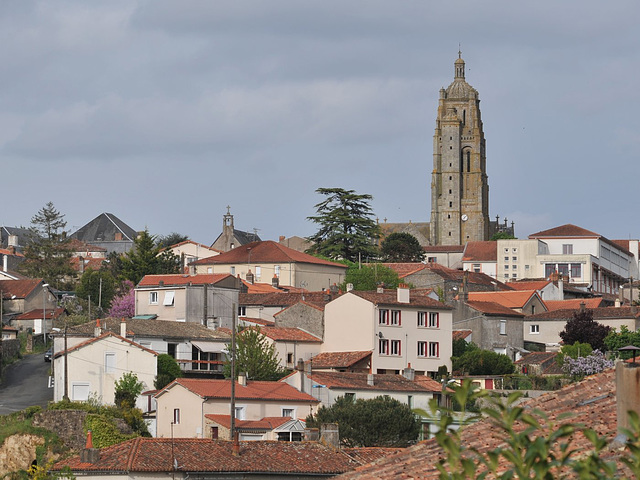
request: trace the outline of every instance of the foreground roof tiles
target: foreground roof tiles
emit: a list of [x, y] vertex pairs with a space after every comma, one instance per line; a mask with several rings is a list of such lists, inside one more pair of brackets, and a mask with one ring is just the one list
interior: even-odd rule
[[167, 438], [137, 438], [122, 443], [101, 449], [99, 461], [94, 464], [82, 463], [78, 456], [57, 463], [51, 470], [58, 471], [67, 466], [75, 472], [108, 472], [112, 473], [133, 472], [161, 472], [167, 474], [172, 472], [175, 458], [182, 476], [186, 473], [201, 473], [208, 472], [222, 474], [238, 473], [257, 474], [263, 473], [287, 475], [300, 474], [338, 474], [352, 470], [360, 464], [356, 459], [344, 453], [315, 442], [295, 442], [257, 441], [239, 442], [239, 455], [232, 454], [233, 442], [207, 439]]
[[515, 290], [542, 290], [552, 282], [548, 280], [522, 280], [520, 281], [509, 282], [510, 287]]
[[30, 320], [43, 319], [43, 313], [45, 314], [47, 319], [55, 319], [59, 317], [65, 312], [65, 308], [58, 307], [54, 309], [46, 309], [44, 313], [42, 309], [34, 309], [17, 316], [14, 320]]
[[292, 327], [263, 326], [259, 328], [260, 333], [275, 341], [289, 341], [306, 342], [321, 343], [322, 339], [315, 336], [298, 328]]
[[[307, 394], [299, 391], [293, 387], [283, 382], [259, 381], [254, 381], [248, 380], [245, 387], [236, 381], [235, 392], [236, 398], [242, 400], [263, 400], [286, 401], [301, 401], [314, 403], [318, 403], [318, 400]], [[195, 394], [203, 398], [219, 398], [224, 399], [231, 398], [231, 384], [229, 380], [178, 378], [158, 393], [158, 397], [166, 391], [179, 385], [185, 388]]]
[[[288, 416], [284, 417], [265, 417], [259, 420], [244, 420], [236, 419], [234, 426], [240, 430], [256, 430], [269, 431], [279, 427], [292, 420], [292, 418]], [[231, 415], [213, 414], [205, 414], [205, 418], [206, 418], [226, 428], [230, 428], [231, 424]]]

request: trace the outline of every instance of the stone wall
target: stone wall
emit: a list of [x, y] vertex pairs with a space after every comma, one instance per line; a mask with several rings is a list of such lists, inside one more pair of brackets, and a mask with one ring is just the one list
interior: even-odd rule
[[10, 340], [2, 340], [2, 362], [3, 364], [8, 360], [18, 357], [20, 352], [20, 342], [16, 339]]

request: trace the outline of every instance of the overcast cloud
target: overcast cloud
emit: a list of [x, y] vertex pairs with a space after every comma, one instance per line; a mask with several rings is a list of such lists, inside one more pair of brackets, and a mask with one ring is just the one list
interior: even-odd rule
[[459, 42], [467, 65], [466, 80], [479, 91], [486, 139], [491, 214], [515, 220], [518, 237], [570, 222], [612, 238], [640, 238], [635, 197], [640, 170], [637, 153], [640, 146], [640, 31], [637, 27], [640, 5], [637, 1], [536, 2], [490, 1], [477, 2], [339, 1], [34, 1], [0, 2], [0, 156], [2, 164], [0, 225], [27, 225], [35, 212], [50, 200], [66, 215], [69, 230], [75, 230], [102, 212], [112, 212], [136, 230], [147, 227], [154, 235], [177, 231], [209, 244], [220, 234], [225, 206], [230, 204], [237, 229], [256, 230], [263, 239], [312, 234], [315, 226], [306, 220], [320, 200], [315, 188], [340, 186], [373, 195], [375, 216], [392, 222], [429, 221], [432, 144], [439, 89], [452, 81]]

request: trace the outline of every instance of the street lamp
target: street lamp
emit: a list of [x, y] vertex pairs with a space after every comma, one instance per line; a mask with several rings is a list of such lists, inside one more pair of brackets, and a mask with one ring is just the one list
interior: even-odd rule
[[46, 324], [46, 305], [47, 293], [47, 289], [49, 286], [49, 284], [45, 283], [42, 285], [43, 291], [43, 322], [42, 327], [44, 339], [44, 344], [46, 348], [47, 345]]

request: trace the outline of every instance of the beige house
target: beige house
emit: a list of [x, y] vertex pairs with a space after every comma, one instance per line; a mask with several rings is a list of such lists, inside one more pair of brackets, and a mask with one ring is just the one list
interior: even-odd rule
[[216, 249], [190, 240], [186, 240], [166, 248], [160, 252], [168, 251], [171, 252], [180, 258], [182, 267], [184, 272], [188, 272], [188, 266], [191, 262], [217, 255], [221, 253], [221, 251]]
[[[167, 386], [156, 395], [157, 407], [157, 437], [168, 437], [211, 438], [214, 434], [211, 430], [211, 422], [206, 420], [206, 415], [230, 415], [231, 384], [230, 380], [211, 380], [179, 378]], [[261, 420], [267, 417], [290, 417], [294, 419], [303, 418], [315, 412], [318, 400], [282, 382], [249, 381], [240, 376], [235, 389], [235, 417], [239, 420]]]
[[222, 326], [230, 328], [233, 312], [233, 306], [238, 304], [239, 280], [228, 274], [214, 274], [192, 275], [184, 274], [146, 275], [135, 288], [135, 310], [136, 316], [145, 316], [154, 315], [160, 320], [199, 323], [213, 328]]
[[[306, 425], [303, 420], [291, 418], [290, 416], [280, 416], [278, 417], [266, 417], [259, 420], [242, 420], [236, 419], [235, 427], [239, 435], [239, 440], [244, 441], [258, 441], [262, 440], [279, 441], [302, 441], [304, 438], [304, 433]], [[232, 440], [230, 432], [231, 424], [231, 415], [206, 414], [205, 419], [206, 423], [205, 430], [211, 433], [210, 439]]]
[[[260, 293], [239, 293], [239, 315], [243, 317], [274, 322], [278, 317], [282, 326], [300, 326], [293, 324], [292, 315], [304, 314], [313, 317], [304, 328], [308, 331], [318, 336], [322, 335], [316, 322], [321, 321], [322, 312], [317, 309], [322, 310], [327, 303], [335, 299], [341, 294], [336, 287], [323, 292], [312, 292], [288, 293], [282, 292]], [[307, 310], [303, 305], [311, 305], [317, 307], [316, 312], [307, 311], [302, 313], [301, 310]], [[298, 305], [295, 309], [289, 308]]]
[[259, 241], [242, 245], [222, 254], [197, 261], [190, 264], [190, 272], [198, 274], [218, 274], [225, 273], [240, 277], [251, 283], [260, 283], [271, 282], [281, 286], [299, 287], [311, 291], [319, 291], [323, 289], [329, 289], [333, 284], [340, 285], [345, 279], [346, 265], [328, 261], [294, 250], [274, 241]]
[[[90, 397], [95, 397], [105, 404], [114, 404], [115, 382], [119, 380], [123, 374], [131, 372], [136, 374], [139, 381], [143, 383], [146, 389], [153, 388], [153, 383], [157, 372], [156, 367], [156, 352], [113, 333], [107, 332], [64, 350], [55, 353], [53, 360], [54, 392], [54, 401], [59, 401], [63, 399], [66, 384], [69, 399], [73, 401], [86, 401]], [[142, 398], [138, 398], [138, 407], [144, 407]], [[65, 378], [65, 360], [67, 365], [68, 378]]]
[[[9, 319], [12, 325], [19, 329], [32, 328], [34, 333], [41, 334], [51, 328], [53, 319], [56, 315], [51, 313], [57, 308], [57, 302], [48, 285], [44, 283], [42, 279], [19, 279], [17, 280], [0, 280], [0, 293], [3, 298], [3, 318], [5, 322]], [[23, 322], [16, 322], [14, 318], [29, 312], [33, 313]]]
[[404, 287], [395, 291], [386, 291], [370, 292], [350, 291], [325, 306], [325, 334], [322, 352], [331, 352], [372, 351], [371, 364], [371, 371], [377, 373], [399, 373], [408, 368], [413, 368], [417, 374], [435, 373], [443, 365], [451, 370], [452, 339], [452, 313], [450, 307], [425, 295], [419, 295]]
[[493, 278], [497, 278], [497, 260], [496, 256], [497, 248], [497, 241], [472, 241], [466, 243], [462, 261], [462, 269], [466, 271], [472, 271], [476, 273], [483, 273]]

